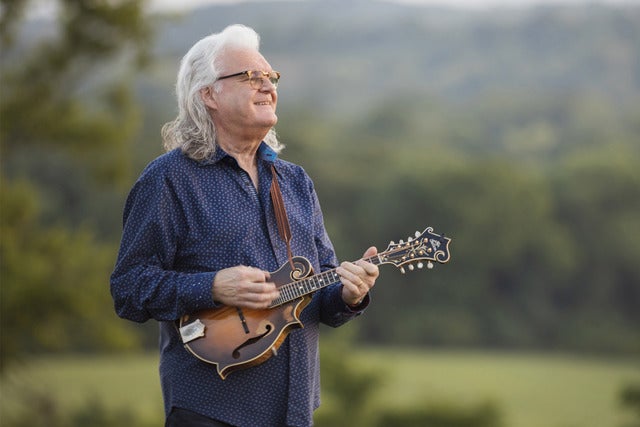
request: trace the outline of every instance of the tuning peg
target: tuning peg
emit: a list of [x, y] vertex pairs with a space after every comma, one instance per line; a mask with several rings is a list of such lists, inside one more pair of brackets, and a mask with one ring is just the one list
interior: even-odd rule
[[418, 231], [416, 231], [415, 234], [416, 239], [418, 237], [419, 237], [421, 233]]
[[403, 268], [405, 267], [400, 267], [400, 270], [402, 274], [405, 274], [406, 272], [407, 271]]
[[402, 240], [403, 239], [399, 240], [399, 244], [403, 244], [405, 242]]
[[395, 245], [395, 242], [394, 241], [390, 241], [390, 245]]
[[417, 265], [418, 268], [421, 269], [425, 266], [424, 265], [422, 262], [419, 262]]
[[413, 240], [413, 238], [412, 237], [408, 237], [407, 243], [408, 242], [412, 242]]
[[432, 269], [434, 265], [433, 264], [431, 261], [428, 261], [427, 266], [428, 269]]
[[413, 264], [409, 264], [408, 266], [409, 270], [413, 271], [415, 267], [414, 266]]

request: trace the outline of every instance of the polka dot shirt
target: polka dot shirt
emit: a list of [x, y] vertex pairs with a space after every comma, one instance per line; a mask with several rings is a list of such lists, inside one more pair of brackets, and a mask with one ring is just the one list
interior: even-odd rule
[[138, 322], [156, 319], [160, 326], [160, 375], [166, 414], [173, 407], [181, 407], [236, 426], [311, 426], [313, 412], [320, 404], [318, 336], [320, 321], [335, 328], [363, 312], [350, 310], [341, 299], [341, 284], [335, 284], [317, 291], [299, 318], [305, 326], [290, 333], [274, 357], [259, 365], [230, 373], [224, 381], [218, 376], [215, 366], [198, 359], [184, 347], [175, 323], [182, 315], [217, 307], [212, 299], [211, 288], [216, 271], [236, 265], [247, 265], [273, 272], [287, 262], [286, 246], [279, 236], [269, 191], [271, 183], [271, 163], [276, 168], [291, 227], [293, 254], [306, 257], [318, 272], [336, 267], [338, 261], [324, 227], [321, 209], [311, 180], [301, 167], [277, 158], [276, 154], [263, 142], [258, 153], [259, 189], [254, 187], [247, 173], [239, 167], [234, 159], [219, 148], [212, 159], [201, 162], [193, 161], [177, 149], [162, 155], [147, 166], [131, 190], [124, 209], [124, 229], [117, 261], [111, 279], [111, 290], [118, 316]]

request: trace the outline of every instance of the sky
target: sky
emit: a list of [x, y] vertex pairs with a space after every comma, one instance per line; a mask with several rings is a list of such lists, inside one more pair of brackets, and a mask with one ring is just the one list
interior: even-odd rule
[[[427, 5], [448, 6], [473, 9], [483, 9], [497, 6], [512, 7], [519, 7], [546, 4], [640, 4], [640, 0], [385, 0], [391, 2], [419, 5]], [[182, 10], [208, 4], [226, 4], [239, 3], [245, 0], [150, 0], [150, 5], [152, 10]]]
[[[640, 0], [377, 0], [397, 3], [432, 6], [448, 6], [469, 9], [485, 9], [498, 6], [507, 7], [524, 7], [547, 4], [640, 4]], [[200, 6], [214, 4], [232, 4], [250, 1], [257, 2], [275, 0], [147, 0], [151, 12], [168, 12], [185, 11]], [[29, 16], [36, 18], [50, 17], [55, 15], [57, 2], [52, 0], [33, 0], [28, 3], [29, 8], [27, 12]], [[309, 1], [307, 0], [286, 0], [290, 1]]]

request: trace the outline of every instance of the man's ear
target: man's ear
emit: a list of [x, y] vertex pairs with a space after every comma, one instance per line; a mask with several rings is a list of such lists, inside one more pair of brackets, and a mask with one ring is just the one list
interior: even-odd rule
[[207, 87], [200, 89], [200, 95], [204, 103], [208, 108], [213, 109], [217, 109], [217, 102], [215, 97], [215, 93], [212, 87], [211, 86], [207, 86]]

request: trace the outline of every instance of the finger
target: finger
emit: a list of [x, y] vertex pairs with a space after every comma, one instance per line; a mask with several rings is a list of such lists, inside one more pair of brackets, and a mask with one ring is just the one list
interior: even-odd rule
[[363, 255], [362, 259], [356, 261], [356, 264], [362, 267], [366, 270], [369, 275], [376, 274], [378, 269], [376, 265], [372, 263], [369, 259], [374, 257], [377, 253], [377, 247], [373, 246], [368, 248]]
[[377, 266], [371, 263], [367, 262], [363, 260], [360, 260], [356, 262], [357, 267], [358, 266], [362, 269], [364, 274], [368, 277], [367, 278], [371, 277], [376, 278], [379, 274], [379, 270]]
[[248, 284], [245, 290], [249, 296], [250, 295], [259, 300], [272, 300], [276, 298], [278, 294], [278, 290], [274, 282], [255, 282], [254, 283]]
[[343, 262], [340, 267], [337, 268], [336, 271], [341, 278], [342, 283], [348, 282], [356, 286], [362, 283], [362, 279], [361, 278], [364, 274], [364, 269], [352, 263], [347, 262]]
[[365, 251], [362, 258], [369, 258], [375, 256], [378, 252], [376, 247], [374, 246], [370, 247]]
[[364, 260], [360, 260], [355, 263], [344, 263], [344, 269], [352, 274], [351, 275], [347, 275], [348, 279], [358, 285], [366, 284], [368, 289], [372, 286], [379, 274], [379, 270], [377, 266]]
[[242, 298], [241, 305], [256, 309], [264, 309], [270, 307], [273, 302], [278, 298], [279, 294], [275, 285], [275, 284], [268, 282], [251, 292], [243, 293]]
[[245, 267], [244, 275], [244, 279], [249, 282], [256, 283], [264, 283], [268, 281], [271, 275], [267, 272], [253, 267]]

